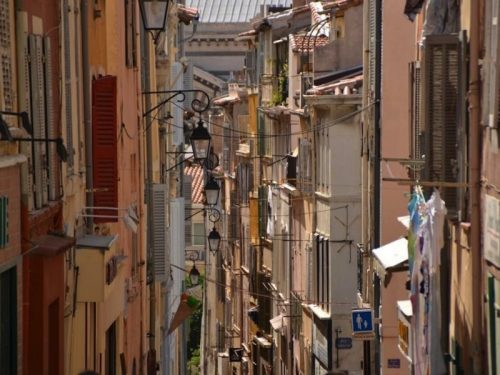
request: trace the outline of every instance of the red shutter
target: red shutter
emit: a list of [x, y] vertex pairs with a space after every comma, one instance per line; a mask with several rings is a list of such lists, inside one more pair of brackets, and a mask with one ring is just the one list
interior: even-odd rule
[[[93, 169], [94, 207], [118, 207], [117, 184], [118, 179], [117, 170], [117, 78], [114, 76], [106, 76], [93, 81], [92, 92], [92, 134], [93, 156]], [[117, 210], [98, 209], [93, 211], [95, 215], [117, 215]], [[94, 217], [95, 223], [110, 222], [116, 222], [118, 218], [104, 218]]]

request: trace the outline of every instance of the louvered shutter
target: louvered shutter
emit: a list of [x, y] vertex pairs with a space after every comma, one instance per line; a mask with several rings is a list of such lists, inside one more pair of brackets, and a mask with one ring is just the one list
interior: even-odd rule
[[[29, 35], [30, 67], [31, 109], [33, 132], [35, 138], [46, 138], [45, 92], [43, 58], [43, 41], [41, 36], [33, 35]], [[47, 176], [47, 162], [46, 145], [41, 142], [33, 142], [33, 163], [35, 194], [35, 208], [39, 209], [47, 203], [48, 198], [47, 189], [48, 185]]]
[[0, 82], [1, 94], [2, 95], [0, 104], [0, 108], [6, 111], [10, 111], [14, 110], [14, 96], [15, 92], [13, 84], [12, 54], [12, 44], [11, 25], [10, 18], [11, 14], [10, 0], [0, 0], [0, 60], [2, 75]]
[[491, 18], [489, 18], [490, 26], [489, 46], [487, 46], [487, 53], [489, 57], [489, 75], [487, 84], [488, 90], [487, 102], [488, 114], [487, 124], [491, 127], [499, 127], [500, 121], [500, 70], [498, 66], [500, 59], [500, 28], [498, 24], [500, 15], [500, 0], [491, 0]]
[[73, 118], [72, 91], [71, 72], [71, 44], [70, 35], [71, 37], [70, 29], [69, 14], [70, 16], [68, 0], [63, 0], [63, 24], [64, 30], [63, 34], [64, 56], [64, 109], [66, 136], [66, 146], [68, 153], [67, 165], [68, 167], [68, 173], [72, 173], [73, 161], [74, 163], [73, 156]]
[[226, 125], [228, 124], [224, 124], [223, 133], [223, 168], [225, 172], [229, 172], [230, 164], [230, 151], [231, 133], [230, 128]]
[[[421, 122], [421, 70], [419, 61], [415, 61], [410, 63], [409, 67], [410, 91], [411, 108], [410, 109], [410, 158], [414, 160], [418, 160], [422, 159], [421, 138], [422, 127]], [[413, 179], [420, 179], [420, 173], [417, 164], [416, 168], [413, 172]]]
[[[118, 207], [117, 142], [117, 79], [115, 76], [106, 76], [93, 81], [92, 88], [92, 122], [93, 168], [94, 200], [94, 206], [99, 207]], [[94, 215], [117, 215], [115, 210], [98, 209], [94, 210]], [[108, 222], [116, 222], [118, 218], [101, 218], [97, 217], [93, 220], [97, 223]]]
[[151, 228], [151, 249], [153, 257], [154, 278], [159, 281], [165, 279], [168, 271], [167, 265], [168, 261], [168, 239], [167, 220], [168, 198], [168, 190], [166, 184], [152, 184], [152, 191], [152, 221]]
[[[170, 267], [169, 261], [176, 265], [182, 264], [185, 259], [185, 245], [184, 238], [185, 240], [184, 225], [184, 209], [185, 207], [184, 198], [176, 198], [170, 199], [170, 228], [169, 226], [170, 244], [169, 253], [166, 254], [167, 266]], [[185, 276], [179, 269], [173, 272], [177, 272], [179, 281], [183, 280]], [[176, 280], [175, 276], [173, 280]]]
[[[194, 88], [194, 70], [193, 65], [191, 62], [187, 62], [186, 67], [183, 78], [184, 89], [187, 90], [193, 90]], [[193, 93], [186, 93], [186, 97], [185, 104], [186, 109], [189, 109], [193, 99], [194, 98]]]
[[[20, 32], [17, 37], [16, 43], [19, 56], [17, 70], [19, 85], [19, 95], [18, 99], [19, 111], [24, 111], [28, 113], [31, 120], [33, 121], [31, 111], [31, 97], [30, 74], [30, 62], [29, 39], [26, 37], [27, 31], [23, 25], [19, 25]], [[22, 193], [27, 205], [28, 211], [34, 210], [34, 189], [33, 166], [33, 151], [30, 143], [25, 142], [21, 142], [20, 147], [21, 152], [28, 158], [28, 162], [22, 164], [21, 169], [22, 189]], [[24, 129], [32, 135], [33, 135], [33, 129]]]
[[305, 159], [304, 164], [303, 185], [304, 183], [303, 190], [304, 192], [311, 193], [313, 192], [312, 169], [312, 145], [309, 140], [304, 138], [303, 140], [304, 154]]
[[9, 210], [8, 208], [9, 204], [9, 200], [7, 196], [0, 196], [0, 248], [4, 248], [8, 245], [9, 241]]
[[369, 1], [368, 10], [368, 25], [369, 29], [368, 32], [369, 60], [369, 84], [370, 94], [374, 95], [373, 94], [375, 90], [375, 81], [376, 43], [376, 8], [375, 4], [376, 0]]
[[[49, 37], [44, 37], [44, 44], [45, 79], [46, 117], [46, 136], [50, 139], [56, 139], [58, 135], [57, 134], [54, 112], [53, 95], [54, 97], [53, 83], [51, 46]], [[53, 141], [47, 144], [48, 166], [48, 200], [57, 200], [59, 197], [59, 159], [56, 150], [56, 145]]]
[[185, 219], [184, 223], [185, 229], [185, 246], [192, 246], [192, 218], [189, 217], [193, 214], [192, 209], [192, 185], [193, 177], [190, 175], [183, 175], [183, 194], [185, 205]]
[[[462, 57], [461, 43], [457, 35], [428, 35], [425, 41], [424, 71], [425, 77], [424, 87], [425, 103], [425, 144], [426, 178], [431, 181], [438, 181], [453, 182], [457, 181], [461, 167], [459, 153], [463, 152], [461, 135], [465, 126], [465, 118], [459, 111], [465, 106], [463, 81], [466, 71]], [[442, 196], [446, 203], [450, 215], [456, 213], [458, 200], [458, 188], [443, 188]]]
[[252, 49], [245, 53], [245, 66], [246, 82], [249, 87], [254, 87], [256, 84], [256, 77], [255, 79], [256, 71], [255, 51], [256, 50]]
[[265, 119], [264, 114], [262, 110], [259, 110], [258, 113], [258, 154], [262, 156], [265, 155], [266, 149], [265, 125]]
[[[172, 127], [173, 135], [173, 143], [176, 147], [184, 143], [184, 130], [183, 126], [184, 116], [184, 111], [181, 105], [174, 105], [178, 103], [173, 102], [175, 103], [171, 108], [173, 118], [172, 121], [176, 126]], [[171, 83], [173, 81], [172, 90], [178, 90], [180, 91], [184, 89], [184, 80], [183, 67], [181, 63], [176, 62], [171, 65]]]

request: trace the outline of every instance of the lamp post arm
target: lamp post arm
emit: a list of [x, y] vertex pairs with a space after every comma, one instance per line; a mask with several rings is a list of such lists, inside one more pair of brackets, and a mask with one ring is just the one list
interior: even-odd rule
[[207, 111], [210, 106], [210, 97], [208, 93], [203, 90], [197, 89], [192, 89], [188, 90], [173, 90], [151, 91], [146, 91], [141, 94], [146, 95], [169, 95], [166, 99], [161, 100], [161, 102], [147, 111], [143, 113], [143, 117], [147, 116], [167, 103], [171, 101], [176, 98], [178, 103], [183, 103], [186, 99], [186, 94], [189, 93], [197, 94], [201, 94], [205, 100], [201, 100], [197, 98], [192, 99], [190, 105], [192, 110], [197, 113], [201, 113]]
[[174, 165], [165, 170], [165, 172], [168, 172], [180, 165], [186, 161], [187, 161], [193, 158], [192, 154], [191, 156], [180, 161]]

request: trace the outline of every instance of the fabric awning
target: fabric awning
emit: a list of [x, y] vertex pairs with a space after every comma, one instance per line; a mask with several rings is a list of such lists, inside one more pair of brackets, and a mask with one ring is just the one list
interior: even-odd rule
[[399, 312], [403, 314], [406, 318], [410, 318], [413, 315], [412, 308], [411, 300], [401, 300], [397, 301], [397, 307]]
[[75, 245], [75, 239], [72, 237], [62, 236], [51, 234], [47, 234], [35, 239], [34, 241], [35, 247], [31, 253], [32, 254], [47, 256], [53, 256], [65, 251]]
[[386, 271], [394, 267], [401, 265], [408, 260], [408, 242], [406, 238], [401, 238], [378, 248], [373, 250], [373, 252], [375, 259], [383, 269]]

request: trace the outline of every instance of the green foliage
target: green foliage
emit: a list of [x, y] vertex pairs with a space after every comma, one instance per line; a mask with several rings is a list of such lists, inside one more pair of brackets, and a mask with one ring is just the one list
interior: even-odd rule
[[277, 87], [274, 88], [272, 98], [272, 105], [280, 105], [285, 103], [288, 96], [288, 64], [284, 63], [281, 67], [278, 77]]

